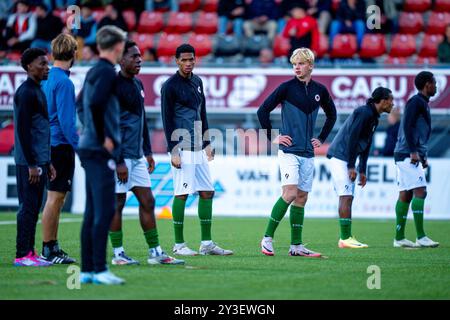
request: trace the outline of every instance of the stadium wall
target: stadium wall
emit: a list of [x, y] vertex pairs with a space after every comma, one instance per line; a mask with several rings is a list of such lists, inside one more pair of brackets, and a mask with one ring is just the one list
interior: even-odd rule
[[[272, 156], [218, 156], [210, 164], [212, 178], [216, 192], [214, 203], [214, 214], [224, 216], [240, 216], [263, 217], [268, 216], [273, 204], [281, 194], [280, 179], [277, 157]], [[368, 184], [363, 188], [356, 186], [353, 217], [358, 218], [395, 218], [395, 205], [398, 196], [398, 192], [395, 181], [396, 169], [392, 158], [370, 158], [368, 164]], [[450, 169], [450, 159], [429, 159], [430, 166], [427, 171], [428, 193], [425, 209], [425, 216], [430, 219], [450, 219]], [[338, 198], [334, 192], [327, 158], [317, 157], [315, 161], [315, 175], [313, 185], [306, 208], [306, 217], [337, 217]], [[156, 167], [151, 177], [157, 212], [166, 206], [171, 207], [173, 188], [170, 159], [167, 155], [155, 155]], [[16, 207], [18, 203], [15, 188], [14, 158], [10, 157], [0, 157], [0, 207]], [[72, 213], [83, 213], [85, 201], [85, 175], [77, 157], [72, 198]], [[133, 194], [129, 192], [124, 214], [138, 214], [138, 203]], [[186, 215], [197, 215], [197, 205], [198, 197], [196, 195], [188, 197]]]

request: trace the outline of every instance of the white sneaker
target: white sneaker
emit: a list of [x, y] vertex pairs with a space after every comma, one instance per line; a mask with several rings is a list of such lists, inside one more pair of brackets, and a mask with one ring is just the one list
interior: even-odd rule
[[224, 249], [218, 246], [213, 242], [209, 243], [211, 244], [205, 245], [201, 244], [200, 246], [199, 253], [202, 255], [232, 255], [233, 253], [233, 251]]
[[112, 273], [110, 271], [106, 270], [106, 271], [98, 273], [93, 274], [93, 283], [96, 284], [115, 285], [120, 285], [125, 283], [125, 280], [116, 276]]
[[437, 247], [439, 246], [439, 242], [435, 242], [426, 236], [425, 236], [420, 239], [417, 239], [416, 241], [416, 245], [422, 247]]
[[261, 252], [266, 255], [269, 256], [273, 256], [274, 254], [273, 244], [273, 240], [272, 237], [263, 237], [263, 239], [261, 241]]
[[118, 254], [119, 255], [114, 255], [111, 263], [114, 265], [138, 265], [139, 263], [140, 262], [130, 257], [128, 257], [123, 251]]
[[186, 263], [184, 262], [186, 261], [180, 259], [176, 259], [167, 255], [164, 251], [160, 251], [160, 252], [154, 248], [153, 248], [149, 250], [149, 256], [148, 261], [147, 259], [148, 264], [156, 265], [157, 264], [165, 264], [178, 265]]
[[186, 243], [181, 243], [183, 244], [175, 244], [173, 248], [173, 253], [178, 255], [185, 256], [195, 256], [199, 253], [187, 247]]
[[291, 245], [288, 254], [290, 256], [299, 256], [308, 257], [319, 258], [323, 255], [321, 253], [315, 252], [307, 248], [302, 244], [298, 245]]
[[399, 248], [401, 247], [408, 248], [415, 248], [420, 247], [413, 242], [405, 238], [406, 239], [399, 240], [395, 240], [394, 238], [393, 247]]

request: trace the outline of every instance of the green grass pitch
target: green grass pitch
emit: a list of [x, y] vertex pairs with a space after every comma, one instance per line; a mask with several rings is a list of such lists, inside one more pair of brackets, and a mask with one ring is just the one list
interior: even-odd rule
[[[66, 284], [68, 277], [67, 266], [59, 265], [46, 268], [13, 267], [12, 263], [15, 251], [16, 225], [4, 223], [15, 220], [14, 213], [0, 214], [0, 299], [165, 299], [169, 300], [188, 299], [238, 300], [257, 299], [279, 300], [306, 299], [450, 299], [450, 221], [425, 221], [425, 228], [431, 238], [442, 243], [439, 248], [406, 250], [392, 247], [394, 220], [354, 220], [353, 233], [358, 239], [369, 244], [370, 248], [361, 250], [337, 249], [338, 231], [337, 219], [305, 219], [304, 240], [310, 248], [326, 255], [328, 259], [317, 259], [287, 256], [291, 231], [286, 218], [277, 230], [275, 241], [276, 257], [264, 257], [260, 252], [259, 244], [267, 219], [263, 218], [214, 218], [213, 223], [213, 237], [222, 247], [233, 249], [235, 254], [229, 257], [215, 256], [187, 257], [185, 266], [151, 266], [146, 264], [146, 245], [137, 218], [124, 220], [124, 245], [129, 255], [141, 261], [140, 266], [109, 266], [113, 272], [126, 279], [127, 283], [121, 287], [82, 285], [80, 289], [69, 290]], [[61, 218], [77, 220], [60, 224], [59, 230], [61, 246], [79, 261], [79, 240], [81, 216], [64, 214]], [[199, 223], [197, 217], [185, 217], [185, 238], [192, 248], [198, 249], [200, 232]], [[159, 233], [161, 244], [165, 250], [171, 251], [173, 237], [171, 220], [158, 220]], [[379, 266], [381, 273], [381, 288], [369, 290], [367, 286], [368, 279], [372, 274], [366, 271], [370, 265]], [[409, 220], [407, 226], [407, 238], [415, 239], [414, 222]], [[41, 250], [41, 224], [37, 228], [37, 249]], [[111, 248], [108, 243], [108, 261], [110, 264]]]

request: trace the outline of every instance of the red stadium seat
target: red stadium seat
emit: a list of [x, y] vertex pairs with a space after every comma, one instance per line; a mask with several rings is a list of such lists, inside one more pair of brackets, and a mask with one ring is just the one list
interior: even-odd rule
[[385, 36], [382, 34], [365, 34], [362, 41], [361, 48], [359, 54], [361, 58], [373, 58], [378, 57], [386, 53], [386, 45]]
[[319, 48], [319, 49], [317, 53], [317, 57], [320, 58], [327, 54], [329, 50], [329, 40], [327, 35], [321, 34], [320, 33]]
[[132, 40], [136, 43], [140, 50], [142, 55], [145, 53], [143, 52], [149, 48], [154, 48], [154, 36], [150, 34], [142, 34], [134, 33], [132, 37]]
[[421, 14], [417, 12], [403, 12], [400, 14], [399, 21], [400, 33], [416, 34], [422, 31], [424, 26], [424, 23], [423, 18]]
[[441, 12], [450, 12], [450, 0], [435, 0], [435, 2], [433, 10]]
[[442, 41], [443, 39], [443, 35], [430, 35], [426, 34], [422, 42], [422, 45], [418, 55], [421, 57], [437, 57], [437, 49], [439, 45]]
[[8, 53], [7, 52], [6, 59], [14, 61], [20, 61], [21, 57], [21, 53], [18, 51], [12, 51]]
[[202, 10], [208, 12], [217, 12], [218, 6], [218, 1], [220, 0], [204, 0], [203, 3]]
[[448, 12], [435, 12], [433, 11], [430, 15], [428, 21], [428, 23], [426, 31], [428, 34], [443, 34], [445, 31], [446, 26], [450, 23], [450, 13]]
[[433, 65], [438, 63], [437, 58], [435, 57], [417, 57], [417, 58], [414, 62], [415, 64], [420, 65]]
[[140, 33], [156, 33], [160, 32], [163, 28], [164, 25], [162, 13], [158, 12], [155, 12], [143, 11], [141, 15], [137, 31]]
[[331, 7], [331, 8], [333, 12], [337, 12], [338, 9], [340, 4], [341, 0], [332, 0]]
[[179, 11], [184, 12], [194, 12], [198, 10], [200, 6], [201, 2], [201, 0], [179, 0]]
[[414, 36], [409, 34], [397, 34], [392, 37], [391, 45], [390, 56], [395, 57], [408, 57], [416, 53], [416, 41]]
[[388, 56], [386, 60], [384, 62], [385, 64], [398, 65], [403, 64], [407, 64], [408, 62], [408, 61], [406, 57], [396, 57]]
[[123, 17], [126, 23], [129, 30], [134, 30], [136, 26], [136, 16], [134, 11], [130, 10], [125, 10], [127, 11], [123, 11]]
[[185, 33], [191, 31], [193, 26], [192, 14], [191, 14], [187, 12], [171, 12], [169, 15], [167, 24], [165, 28], [164, 27], [164, 32], [169, 33]]
[[196, 56], [201, 57], [207, 55], [211, 53], [213, 48], [212, 43], [211, 37], [207, 35], [197, 34], [193, 34], [188, 38], [188, 43], [192, 45], [195, 49], [196, 53]]
[[157, 53], [158, 57], [165, 56], [171, 56], [175, 55], [176, 49], [179, 46], [183, 43], [183, 38], [181, 35], [177, 34], [170, 34], [162, 33], [160, 38], [159, 39], [157, 49]]
[[218, 17], [216, 13], [210, 12], [205, 12], [201, 11], [197, 17], [197, 18], [195, 26], [194, 31], [199, 34], [215, 34], [217, 31], [218, 21]]
[[357, 51], [357, 40], [355, 34], [337, 34], [333, 40], [331, 53], [331, 57], [336, 58], [352, 58]]
[[432, 2], [431, 0], [405, 0], [403, 8], [404, 11], [413, 12], [424, 12], [430, 9]]
[[281, 35], [277, 35], [274, 39], [273, 48], [273, 52], [275, 57], [281, 57], [286, 56], [288, 55], [291, 48], [290, 40], [287, 38], [282, 37]]

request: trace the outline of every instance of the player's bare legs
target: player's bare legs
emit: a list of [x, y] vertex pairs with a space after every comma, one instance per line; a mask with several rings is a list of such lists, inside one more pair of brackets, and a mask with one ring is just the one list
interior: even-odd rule
[[46, 203], [43, 212], [42, 220], [43, 240], [44, 242], [55, 241], [57, 240], [58, 229], [60, 214], [65, 201], [66, 193], [64, 192], [52, 191], [48, 191]]
[[351, 219], [352, 215], [351, 211], [352, 209], [353, 196], [349, 195], [339, 196], [339, 210], [338, 208], [339, 213], [340, 233], [340, 239], [337, 245], [341, 248], [367, 248], [368, 245], [361, 243], [355, 239], [352, 235], [351, 229], [352, 221]]

